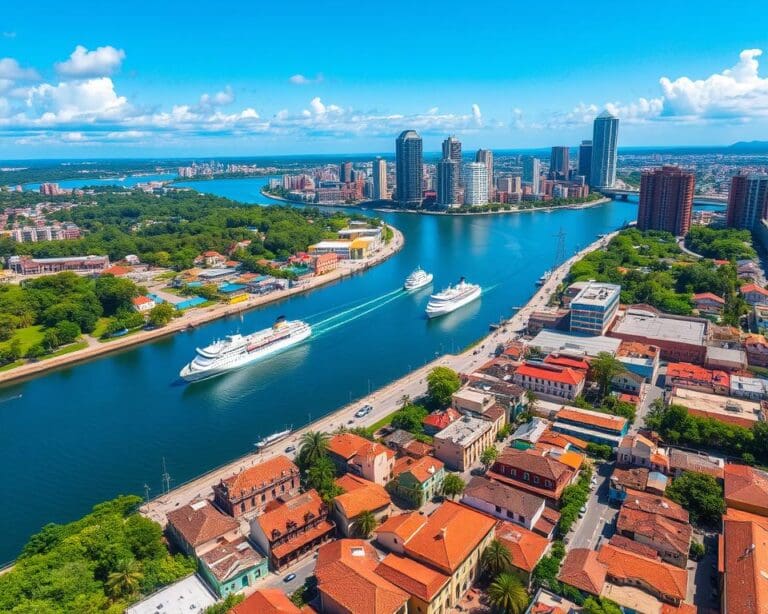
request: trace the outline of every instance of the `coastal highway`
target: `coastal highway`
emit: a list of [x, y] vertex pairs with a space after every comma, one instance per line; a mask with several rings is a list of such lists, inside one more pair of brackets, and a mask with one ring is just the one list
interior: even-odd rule
[[[492, 333], [473, 347], [458, 355], [443, 355], [397, 380], [293, 433], [287, 438], [260, 452], [254, 452], [204, 474], [148, 502], [141, 507], [141, 513], [165, 526], [167, 513], [198, 498], [212, 498], [212, 486], [221, 480], [284, 452], [286, 448], [292, 446], [298, 449], [302, 435], [309, 430], [331, 432], [341, 426], [367, 426], [372, 425], [398, 408], [404, 395], [415, 398], [426, 394], [426, 376], [436, 366], [447, 366], [459, 372], [470, 373], [489, 360], [498, 344], [509, 342], [518, 336], [517, 332], [524, 327], [531, 312], [546, 305], [550, 297], [564, 279], [573, 264], [587, 253], [605, 245], [617, 233], [613, 233], [599, 239], [570, 258], [556, 269], [544, 285], [540, 287], [527, 304], [506, 322], [503, 327]], [[363, 404], [370, 404], [375, 409], [363, 419], [354, 418], [354, 414]], [[294, 458], [295, 451], [287, 455]]]

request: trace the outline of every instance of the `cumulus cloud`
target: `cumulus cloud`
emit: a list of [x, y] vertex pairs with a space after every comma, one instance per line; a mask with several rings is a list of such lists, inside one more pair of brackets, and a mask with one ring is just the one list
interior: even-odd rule
[[77, 45], [68, 60], [55, 64], [56, 72], [65, 77], [82, 78], [108, 76], [114, 74], [120, 67], [125, 55], [123, 50], [108, 46], [99, 47], [92, 51], [81, 45]]
[[471, 109], [474, 122], [479, 128], [483, 123], [481, 110], [478, 104], [472, 104]]
[[295, 85], [303, 85], [321, 83], [324, 79], [322, 74], [318, 73], [314, 78], [307, 77], [302, 74], [294, 74], [289, 78], [289, 82]]
[[23, 68], [15, 58], [2, 58], [0, 61], [0, 79], [12, 81], [31, 81], [38, 80], [40, 77], [36, 70], [29, 68]]
[[29, 89], [27, 94], [26, 105], [31, 117], [30, 123], [47, 124], [66, 124], [76, 122], [94, 123], [108, 120], [119, 121], [130, 111], [127, 98], [117, 95], [113, 81], [108, 77], [91, 79], [61, 82], [55, 85], [45, 83]]
[[204, 110], [208, 110], [216, 107], [225, 106], [234, 102], [235, 98], [232, 88], [228, 84], [225, 89], [212, 95], [205, 93], [201, 96], [198, 107]]

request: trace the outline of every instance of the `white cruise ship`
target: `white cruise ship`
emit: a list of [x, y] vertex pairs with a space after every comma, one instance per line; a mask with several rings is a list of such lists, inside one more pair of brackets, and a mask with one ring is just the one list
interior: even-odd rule
[[430, 284], [433, 280], [433, 274], [425, 272], [424, 270], [418, 267], [406, 278], [404, 285], [404, 290], [411, 291], [419, 289]]
[[313, 329], [303, 321], [287, 321], [281, 316], [272, 327], [245, 336], [238, 334], [227, 335], [223, 340], [218, 340], [204, 348], [198, 348], [196, 357], [180, 371], [180, 377], [190, 383], [213, 377], [260, 360], [296, 345], [310, 337]]
[[431, 295], [426, 308], [426, 313], [429, 318], [441, 316], [452, 312], [461, 307], [466, 305], [480, 297], [481, 293], [481, 288], [479, 285], [467, 283], [463, 277], [457, 285], [451, 286], [439, 293]]

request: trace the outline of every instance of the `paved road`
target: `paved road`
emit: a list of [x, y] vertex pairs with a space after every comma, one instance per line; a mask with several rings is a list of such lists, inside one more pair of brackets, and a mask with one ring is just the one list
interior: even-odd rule
[[577, 521], [575, 530], [570, 533], [568, 540], [568, 548], [584, 548], [595, 549], [601, 538], [609, 539], [615, 529], [615, 521], [618, 511], [608, 505], [609, 477], [613, 469], [613, 463], [604, 463], [595, 466], [595, 475], [597, 479], [597, 486], [591, 491], [590, 496], [586, 504], [587, 511], [583, 518]]

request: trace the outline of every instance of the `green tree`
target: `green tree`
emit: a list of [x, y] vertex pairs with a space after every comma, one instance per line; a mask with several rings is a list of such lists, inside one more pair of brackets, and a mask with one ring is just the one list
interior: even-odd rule
[[96, 296], [101, 304], [106, 315], [112, 315], [121, 309], [130, 309], [132, 304], [131, 300], [139, 295], [139, 289], [134, 282], [128, 279], [115, 277], [114, 275], [109, 274], [100, 276], [96, 279], [94, 289]]
[[143, 576], [139, 563], [134, 559], [120, 559], [115, 570], [109, 573], [106, 584], [109, 594], [115, 598], [131, 597], [137, 593]]
[[234, 607], [242, 602], [246, 597], [242, 594], [238, 594], [230, 593], [225, 599], [205, 609], [203, 614], [228, 614]]
[[442, 495], [453, 499], [462, 494], [466, 486], [466, 484], [459, 474], [449, 472], [444, 476], [441, 488]]
[[168, 303], [163, 302], [155, 305], [150, 311], [148, 320], [151, 325], [157, 327], [161, 327], [167, 325], [173, 318], [176, 311], [174, 307]]
[[79, 338], [81, 333], [80, 328], [76, 323], [64, 320], [57, 323], [55, 327], [57, 339], [60, 345], [65, 345], [74, 342]]
[[421, 433], [423, 429], [422, 421], [428, 414], [427, 410], [423, 407], [418, 405], [407, 404], [395, 413], [392, 418], [391, 423], [393, 427], [405, 430], [415, 434]]
[[47, 353], [45, 348], [40, 342], [29, 347], [26, 353], [25, 357], [31, 360], [36, 360], [42, 357]]
[[359, 538], [368, 539], [378, 524], [378, 522], [374, 514], [371, 511], [367, 510], [361, 513], [354, 521], [354, 532]]
[[432, 405], [435, 407], [443, 408], [449, 406], [452, 400], [452, 396], [461, 386], [461, 382], [457, 373], [448, 367], [438, 366], [433, 369], [427, 376], [427, 393]]
[[481, 558], [481, 567], [483, 571], [487, 576], [492, 578], [497, 576], [502, 573], [510, 571], [512, 567], [512, 560], [510, 552], [504, 544], [496, 538], [489, 543], [487, 547], [483, 552]]
[[326, 492], [333, 486], [336, 475], [335, 466], [328, 456], [324, 455], [317, 458], [306, 470], [306, 485], [320, 492]]
[[326, 455], [330, 438], [328, 434], [320, 431], [308, 431], [301, 436], [299, 452], [297, 459], [300, 465], [304, 467], [309, 467], [318, 461], [322, 457]]
[[622, 614], [622, 610], [616, 603], [604, 598], [590, 596], [585, 601], [583, 605], [583, 610], [584, 614]]
[[480, 457], [480, 462], [484, 467], [486, 471], [491, 467], [497, 458], [499, 453], [497, 448], [493, 444], [484, 449]]
[[538, 397], [534, 392], [530, 390], [525, 390], [526, 404], [526, 409], [527, 413], [531, 414], [535, 413], [537, 407]]
[[715, 524], [719, 522], [725, 508], [722, 489], [714, 477], [706, 474], [691, 472], [684, 472], [681, 476], [677, 477], [666, 490], [665, 495], [685, 508], [689, 512], [692, 523], [700, 523]]
[[599, 352], [595, 359], [590, 363], [590, 369], [592, 376], [598, 384], [600, 393], [600, 398], [605, 399], [610, 389], [612, 379], [626, 370], [623, 364], [611, 354], [607, 352]]
[[488, 589], [488, 593], [489, 599], [495, 611], [504, 614], [523, 614], [527, 608], [529, 600], [525, 587], [517, 576], [510, 573], [502, 573], [492, 582]]

